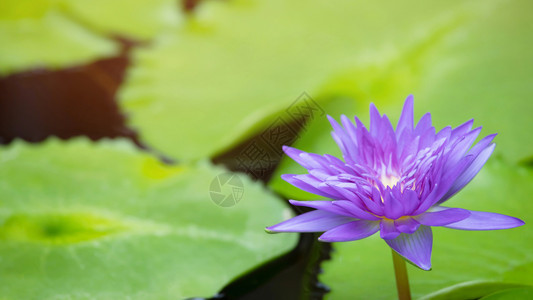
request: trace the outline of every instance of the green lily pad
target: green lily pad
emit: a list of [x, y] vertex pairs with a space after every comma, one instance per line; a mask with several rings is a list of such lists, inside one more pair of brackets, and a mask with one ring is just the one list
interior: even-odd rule
[[[497, 212], [521, 218], [527, 225], [514, 229], [497, 231], [465, 231], [433, 227], [434, 239], [432, 259], [432, 271], [427, 272], [408, 266], [412, 294], [415, 298], [432, 293], [446, 287], [468, 281], [479, 280], [504, 282], [529, 285], [533, 285], [533, 273], [523, 273], [522, 277], [509, 277], [508, 273], [533, 263], [530, 250], [533, 246], [533, 230], [528, 224], [533, 221], [533, 206], [530, 201], [533, 190], [533, 172], [529, 169], [516, 166], [509, 166], [493, 158], [467, 187], [447, 202], [447, 206], [476, 210]], [[324, 274], [320, 279], [332, 288], [332, 298], [360, 298], [372, 294], [374, 299], [395, 299], [396, 295], [391, 255], [389, 247], [376, 235], [370, 238], [359, 241], [335, 244], [336, 251], [331, 261], [323, 264]]]
[[[70, 18], [56, 10], [49, 7], [45, 1], [38, 1], [34, 8], [29, 1], [15, 1], [2, 1], [0, 8], [0, 53], [0, 76], [28, 69], [43, 68], [50, 68], [54, 69], [73, 65], [103, 57], [115, 56], [119, 51], [117, 44], [89, 30]], [[32, 8], [27, 9], [28, 5]]]
[[135, 0], [126, 2], [115, 0], [62, 0], [63, 7], [66, 12], [81, 23], [90, 28], [102, 33], [116, 35], [133, 39], [137, 39], [148, 40], [164, 31], [174, 29], [182, 23], [182, 13], [179, 1], [171, 0]]
[[511, 283], [490, 281], [474, 281], [462, 283], [449, 287], [443, 289], [425, 296], [419, 300], [456, 300], [475, 299], [479, 299], [485, 296], [501, 291], [516, 288], [524, 287], [523, 285]]
[[[533, 60], [530, 55], [533, 51], [533, 38], [529, 13], [533, 8], [533, 1], [505, 1], [472, 22], [467, 22], [462, 30], [455, 33], [429, 60], [433, 70], [428, 73], [425, 81], [420, 87], [420, 92], [415, 97], [419, 111], [431, 111], [436, 125], [442, 127], [450, 124], [457, 125], [474, 117], [477, 126], [483, 126], [486, 133], [498, 133], [496, 153], [503, 156], [510, 161], [516, 162], [533, 156], [533, 141], [530, 137], [533, 126], [531, 119], [533, 87], [530, 83], [533, 79]], [[482, 12], [485, 2], [479, 3], [479, 10]]]
[[533, 287], [521, 287], [523, 288], [507, 289], [509, 290], [500, 291], [482, 298], [479, 300], [523, 300], [532, 299], [533, 297]]
[[[151, 47], [137, 50], [134, 60], [134, 68], [120, 94], [122, 106], [129, 113], [131, 126], [138, 128], [142, 137], [148, 144], [174, 158], [188, 160], [215, 155], [264, 128], [285, 110], [305, 91], [320, 103], [334, 97], [353, 96], [365, 111], [371, 99], [379, 103], [401, 103], [421, 77], [420, 65], [433, 45], [438, 45], [444, 32], [455, 26], [457, 17], [448, 18], [444, 8], [448, 5], [461, 13], [468, 9], [459, 3], [455, 6], [443, 3], [397, 3], [338, 1], [238, 1], [204, 1], [183, 29], [160, 38]], [[420, 28], [435, 34], [426, 39]], [[414, 21], [404, 13], [418, 17]], [[384, 22], [395, 25], [384, 27]]]
[[[226, 170], [204, 163], [190, 165], [168, 166], [162, 164], [149, 155], [138, 151], [127, 141], [106, 141], [95, 144], [83, 138], [65, 142], [53, 139], [39, 145], [17, 142], [0, 149], [0, 227], [0, 294], [3, 299], [56, 299], [60, 298], [137, 299], [180, 299], [197, 296], [208, 297], [213, 295], [234, 278], [251, 268], [294, 247], [297, 235], [268, 235], [263, 232], [264, 227], [288, 217], [290, 213], [280, 200], [259, 185], [242, 176], [236, 175], [244, 193], [238, 203], [231, 207], [218, 206], [210, 198], [210, 182]], [[229, 192], [223, 189], [214, 193]]]
[[119, 54], [119, 46], [109, 37], [118, 36], [138, 40], [148, 40], [159, 33], [176, 28], [181, 25], [182, 14], [178, 1], [168, 0], [136, 0], [126, 3], [122, 1], [64, 0], [39, 0], [35, 1], [19, 0], [4, 0], [0, 5], [0, 69], [0, 76], [29, 69], [42, 68], [58, 68], [67, 67]]

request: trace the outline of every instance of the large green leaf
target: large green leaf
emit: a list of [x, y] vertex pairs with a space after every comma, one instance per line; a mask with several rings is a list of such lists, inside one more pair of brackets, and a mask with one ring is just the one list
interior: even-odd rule
[[533, 297], [533, 287], [521, 287], [523, 288], [507, 289], [509, 290], [500, 291], [482, 298], [479, 300], [525, 300], [532, 299]]
[[85, 0], [3, 0], [0, 5], [0, 71], [2, 75], [33, 68], [57, 68], [66, 67], [118, 54], [118, 47], [110, 38], [114, 36], [147, 40], [160, 33], [178, 27], [181, 23], [181, 12], [178, 1], [168, 0], [136, 0], [127, 2], [115, 0]]
[[48, 3], [44, 1], [38, 1], [32, 5], [33, 1], [1, 1], [0, 6], [0, 52], [0, 76], [32, 68], [58, 68], [73, 65], [103, 57], [115, 55], [119, 50], [115, 43], [92, 32], [58, 11], [50, 8]]
[[296, 235], [266, 235], [262, 229], [266, 226], [278, 222], [291, 214], [281, 201], [259, 185], [240, 175], [244, 191], [243, 199], [232, 207], [216, 206], [209, 197], [210, 182], [224, 170], [205, 163], [192, 165], [166, 166], [145, 153], [140, 153], [126, 141], [108, 141], [95, 144], [83, 138], [69, 142], [50, 140], [39, 146], [17, 142], [0, 150], [0, 279], [0, 298], [5, 299], [61, 299], [65, 298], [86, 299], [180, 299], [196, 296], [212, 296], [233, 278], [263, 261], [291, 249], [295, 243]]
[[[524, 272], [523, 269], [531, 266], [533, 261], [530, 250], [533, 246], [533, 229], [528, 224], [533, 221], [532, 187], [533, 174], [529, 169], [513, 166], [508, 166], [493, 158], [475, 179], [462, 191], [447, 202], [447, 206], [502, 213], [518, 217], [525, 221], [526, 225], [515, 229], [496, 231], [465, 231], [434, 227], [434, 242], [432, 258], [432, 271], [427, 272], [408, 265], [412, 293], [416, 298], [452, 285], [467, 281], [478, 280], [487, 280], [532, 285], [533, 281], [533, 272]], [[331, 262], [324, 263], [323, 282], [332, 288], [332, 299], [359, 298], [370, 295], [374, 299], [394, 299], [396, 295], [390, 248], [376, 235], [360, 241], [335, 244], [336, 251]], [[519, 276], [511, 276], [518, 272]]]
[[164, 31], [174, 29], [181, 24], [182, 12], [181, 13], [180, 1], [172, 0], [131, 0], [126, 2], [118, 0], [61, 0], [66, 12], [68, 13], [81, 23], [90, 28], [105, 34], [109, 34], [136, 39], [148, 40]]
[[[451, 124], [457, 125], [473, 117], [477, 126], [483, 126], [486, 133], [498, 133], [496, 152], [510, 161], [517, 161], [533, 156], [533, 139], [530, 138], [533, 127], [531, 120], [533, 89], [533, 35], [529, 33], [533, 28], [529, 12], [533, 10], [533, 2], [524, 0], [502, 2], [496, 9], [488, 11], [471, 22], [467, 22], [462, 30], [456, 32], [429, 60], [432, 68], [428, 73], [418, 95], [419, 111], [431, 111], [436, 125], [441, 127]], [[483, 11], [485, 2], [483, 0], [478, 6], [479, 11]]]
[[135, 56], [135, 65], [120, 96], [124, 108], [130, 115], [130, 124], [139, 129], [142, 138], [155, 148], [177, 159], [193, 159], [212, 155], [220, 152], [267, 125], [276, 113], [284, 110], [305, 90], [318, 101], [340, 96], [351, 96], [357, 99], [365, 111], [370, 99], [382, 103], [399, 103], [421, 80], [421, 65], [431, 49], [440, 43], [443, 37], [461, 22], [460, 14], [472, 10], [459, 1], [455, 7], [447, 2], [429, 3], [415, 1], [411, 3], [346, 1], [271, 1], [238, 0], [226, 2], [208, 1], [202, 5], [184, 29], [160, 38], [151, 47], [138, 50]]
[[525, 287], [525, 285], [505, 282], [489, 281], [470, 281], [448, 287], [424, 296], [421, 300], [456, 300], [475, 299], [479, 299], [485, 296], [501, 291], [517, 288]]

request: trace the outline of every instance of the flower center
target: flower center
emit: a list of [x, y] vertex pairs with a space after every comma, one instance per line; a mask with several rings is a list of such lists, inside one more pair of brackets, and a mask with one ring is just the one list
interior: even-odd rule
[[396, 176], [392, 175], [390, 175], [382, 174], [381, 178], [380, 179], [381, 183], [386, 187], [390, 187], [391, 188], [397, 184], [400, 178]]

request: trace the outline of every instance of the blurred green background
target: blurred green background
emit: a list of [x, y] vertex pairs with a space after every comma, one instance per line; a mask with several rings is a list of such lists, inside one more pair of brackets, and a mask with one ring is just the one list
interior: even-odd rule
[[[239, 0], [233, 1], [105, 0], [4, 0], [0, 2], [0, 230], [0, 299], [177, 299], [214, 296], [219, 291], [241, 290], [238, 299], [292, 299], [297, 298], [326, 299], [394, 299], [396, 295], [389, 249], [377, 236], [353, 243], [334, 244], [330, 260], [326, 261], [329, 246], [307, 243], [313, 236], [292, 234], [266, 235], [262, 229], [292, 215], [286, 199], [317, 199], [282, 182], [279, 175], [305, 171], [280, 153], [282, 144], [291, 144], [307, 152], [338, 154], [325, 116], [356, 115], [368, 124], [368, 104], [373, 102], [396, 123], [406, 95], [415, 96], [415, 118], [430, 110], [437, 129], [475, 119], [475, 126], [483, 126], [482, 136], [497, 132], [495, 153], [475, 180], [449, 202], [450, 206], [503, 213], [524, 219], [526, 225], [516, 229], [493, 232], [434, 231], [433, 270], [428, 272], [409, 267], [414, 298], [451, 299], [513, 299], [530, 297], [530, 287], [502, 294], [501, 290], [533, 284], [533, 231], [529, 226], [533, 213], [533, 119], [533, 29], [531, 1], [325, 1]], [[218, 206], [211, 201], [211, 182], [224, 172], [234, 172], [243, 183], [244, 197], [232, 207]], [[316, 286], [318, 280], [329, 287], [330, 293]], [[286, 273], [297, 279], [282, 283]]]

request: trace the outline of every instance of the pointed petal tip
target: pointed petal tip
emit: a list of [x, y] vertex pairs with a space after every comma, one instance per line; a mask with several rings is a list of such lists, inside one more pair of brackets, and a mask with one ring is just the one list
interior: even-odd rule
[[283, 174], [279, 176], [283, 179], [283, 180], [288, 181], [295, 177], [296, 176], [298, 176], [298, 174]]
[[485, 137], [484, 138], [484, 139], [488, 139], [490, 143], [489, 145], [492, 144], [496, 144], [492, 142], [494, 139], [498, 134], [499, 133], [492, 133], [494, 134], [490, 134]]
[[302, 151], [293, 147], [287, 145], [283, 145], [282, 148], [283, 152], [289, 156], [294, 155], [296, 155], [304, 151]]
[[464, 125], [466, 126], [467, 125], [470, 127], [472, 127], [474, 123], [474, 118], [472, 118], [470, 119], [463, 124]]
[[344, 114], [343, 113], [340, 117], [340, 118], [343, 123], [350, 122], [351, 122], [350, 118], [349, 118]]
[[337, 121], [332, 116], [328, 114], [327, 116], [326, 114], [327, 119], [331, 122], [329, 123], [333, 123], [333, 122], [337, 123]]
[[509, 224], [510, 227], [504, 228], [501, 229], [510, 229], [520, 227], [524, 225], [525, 225], [525, 221], [522, 220], [518, 218], [509, 216], [509, 218], [512, 218], [514, 222], [512, 223], [514, 224]]
[[403, 106], [401, 114], [396, 127], [396, 133], [400, 133], [406, 129], [412, 131], [414, 127], [414, 98], [412, 94], [406, 98], [406, 99]]
[[423, 262], [415, 262], [410, 260], [403, 255], [398, 252], [392, 248], [391, 248], [394, 252], [400, 256], [408, 263], [422, 270], [426, 271], [430, 271], [432, 270], [432, 266], [431, 261]]
[[280, 233], [276, 231], [271, 228], [275, 226], [271, 226], [269, 227], [265, 227], [264, 229], [266, 233], [271, 234], [275, 234]]
[[404, 103], [403, 110], [408, 109], [412, 112], [413, 111], [414, 103], [414, 97], [411, 93], [410, 95], [408, 95]]
[[300, 201], [289, 199], [288, 202], [292, 205], [298, 205]]
[[281, 179], [288, 182], [294, 175], [295, 174], [283, 174], [279, 177], [281, 177]]
[[419, 268], [425, 271], [431, 271], [432, 269], [431, 263], [427, 264], [421, 264], [417, 265]]

